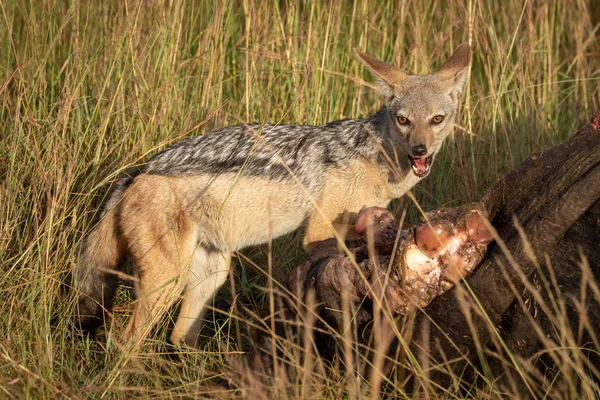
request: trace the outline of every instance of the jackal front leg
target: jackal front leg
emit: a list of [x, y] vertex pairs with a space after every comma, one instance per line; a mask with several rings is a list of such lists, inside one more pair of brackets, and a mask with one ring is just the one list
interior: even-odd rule
[[336, 215], [321, 215], [315, 211], [309, 219], [303, 243], [305, 249], [310, 252], [316, 243], [336, 236], [341, 240], [345, 240], [349, 232], [350, 228], [356, 218], [357, 212], [346, 212], [342, 211]]
[[343, 203], [340, 198], [335, 199], [331, 199], [321, 202], [320, 211], [314, 210], [309, 218], [303, 243], [305, 250], [310, 252], [317, 242], [337, 236], [339, 240], [354, 239], [358, 237], [354, 224], [359, 211], [364, 206], [385, 206], [385, 202], [380, 199], [372, 197], [371, 198], [357, 197], [358, 198], [345, 199]]

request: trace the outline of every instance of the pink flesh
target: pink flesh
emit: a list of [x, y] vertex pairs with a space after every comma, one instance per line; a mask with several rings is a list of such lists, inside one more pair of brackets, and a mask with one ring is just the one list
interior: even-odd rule
[[465, 276], [469, 273], [466, 270], [466, 259], [461, 255], [456, 253], [449, 256], [446, 261], [448, 265], [445, 271], [445, 277], [451, 281], [455, 281]]
[[355, 223], [355, 228], [358, 234], [362, 235], [362, 234], [366, 233], [368, 225], [374, 227], [378, 224], [383, 224], [393, 220], [393, 216], [391, 214], [387, 209], [380, 207], [373, 207], [365, 208], [363, 207], [359, 213]]
[[425, 158], [413, 158], [415, 168], [417, 173], [422, 174], [426, 172], [427, 172], [427, 159]]
[[410, 247], [406, 250], [405, 257], [406, 265], [409, 269], [418, 273], [419, 274], [425, 274], [438, 267], [438, 264], [435, 259], [427, 257], [426, 255], [417, 248]]
[[[440, 210], [428, 215], [430, 223], [423, 223], [412, 230], [404, 230], [405, 236], [400, 235], [399, 249], [401, 257], [396, 262], [402, 273], [395, 277], [400, 278], [396, 286], [389, 286], [403, 289], [388, 298], [395, 298], [397, 302], [395, 311], [402, 314], [414, 307], [425, 307], [435, 298], [452, 288], [460, 279], [469, 275], [477, 266], [485, 254], [485, 246], [494, 239], [488, 227], [487, 213], [482, 204], [471, 204], [459, 210], [453, 209]], [[358, 213], [355, 228], [360, 234], [372, 233], [375, 240], [389, 228], [399, 229], [397, 225], [393, 226], [394, 218], [387, 209], [379, 207], [364, 208]], [[416, 172], [424, 166], [428, 170], [426, 159], [416, 159], [413, 168]]]
[[476, 243], [484, 243], [486, 244], [492, 241], [493, 237], [491, 233], [488, 229], [486, 224], [487, 218], [478, 211], [471, 211], [468, 216], [466, 224], [468, 236]]
[[447, 247], [452, 238], [451, 229], [440, 224], [435, 224], [431, 226], [427, 224], [424, 224], [416, 228], [415, 233], [415, 239], [417, 246], [421, 252], [430, 258], [437, 256], [441, 251]]

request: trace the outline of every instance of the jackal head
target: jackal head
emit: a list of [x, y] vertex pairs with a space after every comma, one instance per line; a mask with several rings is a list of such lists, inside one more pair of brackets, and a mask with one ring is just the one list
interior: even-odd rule
[[394, 67], [360, 52], [356, 51], [357, 56], [364, 63], [374, 76], [377, 84], [386, 100], [387, 123], [391, 148], [397, 154], [390, 154], [390, 158], [401, 157], [406, 153], [413, 171], [419, 177], [426, 177], [429, 173], [435, 156], [445, 139], [453, 129], [460, 97], [464, 89], [471, 58], [469, 43], [464, 43], [456, 49], [450, 57], [441, 67], [438, 72], [423, 76], [407, 75]]

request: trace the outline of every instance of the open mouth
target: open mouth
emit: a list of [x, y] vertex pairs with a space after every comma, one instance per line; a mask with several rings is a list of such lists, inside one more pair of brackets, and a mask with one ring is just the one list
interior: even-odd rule
[[408, 156], [414, 173], [417, 176], [421, 178], [426, 176], [429, 174], [433, 160], [434, 154], [433, 154], [428, 157], [414, 157]]

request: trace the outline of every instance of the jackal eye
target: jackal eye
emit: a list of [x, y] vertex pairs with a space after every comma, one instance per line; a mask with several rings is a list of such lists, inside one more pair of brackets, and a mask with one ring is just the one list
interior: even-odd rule
[[432, 123], [437, 125], [438, 124], [442, 123], [444, 120], [444, 116], [440, 115], [437, 115], [432, 118]]
[[409, 125], [410, 121], [406, 117], [402, 116], [398, 116], [397, 118], [399, 125], [400, 125], [404, 126]]

